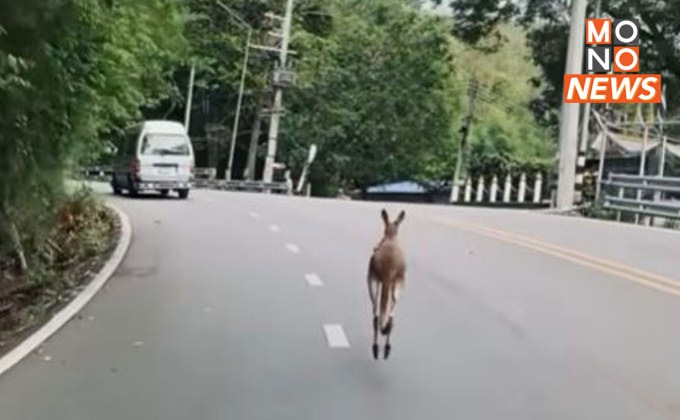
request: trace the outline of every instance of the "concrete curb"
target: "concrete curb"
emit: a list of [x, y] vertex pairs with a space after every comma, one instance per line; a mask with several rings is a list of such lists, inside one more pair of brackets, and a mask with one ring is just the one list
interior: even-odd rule
[[78, 296], [51, 318], [48, 322], [0, 359], [0, 375], [5, 373], [33, 351], [62, 327], [73, 317], [89, 302], [111, 277], [122, 261], [126, 254], [131, 242], [132, 232], [131, 226], [128, 216], [119, 208], [107, 203], [108, 207], [115, 211], [119, 219], [121, 227], [120, 239], [110, 258], [92, 280]]

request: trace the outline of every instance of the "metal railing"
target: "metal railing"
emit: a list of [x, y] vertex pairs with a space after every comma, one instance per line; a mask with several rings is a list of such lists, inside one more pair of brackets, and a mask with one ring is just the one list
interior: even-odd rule
[[196, 179], [194, 182], [197, 188], [205, 188], [221, 190], [257, 192], [265, 192], [269, 191], [274, 193], [285, 194], [292, 194], [292, 184], [285, 182], [268, 182], [258, 181], [232, 180], [228, 181], [224, 180]]
[[197, 179], [201, 179], [214, 180], [216, 177], [217, 172], [216, 168], [208, 168], [198, 167], [194, 169], [194, 177]]
[[112, 173], [112, 169], [108, 166], [103, 166], [95, 165], [82, 169], [79, 174], [81, 176], [85, 179], [90, 181], [107, 182], [111, 180]]
[[617, 220], [620, 220], [621, 213], [631, 213], [636, 216], [636, 220], [641, 216], [647, 216], [680, 219], [680, 178], [629, 175], [621, 174], [609, 174], [609, 178], [602, 182], [602, 190], [604, 194], [602, 200], [604, 209], [612, 210], [617, 212]]

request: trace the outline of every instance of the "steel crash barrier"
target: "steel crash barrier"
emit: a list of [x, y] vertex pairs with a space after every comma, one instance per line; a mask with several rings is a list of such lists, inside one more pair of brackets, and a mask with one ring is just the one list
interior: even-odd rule
[[201, 168], [199, 167], [194, 169], [194, 175], [195, 179], [213, 180], [216, 178], [217, 172], [215, 168]]
[[[215, 179], [217, 171], [213, 168], [194, 168], [194, 178], [191, 183], [190, 187], [223, 190], [239, 191], [258, 192], [269, 192], [281, 194], [293, 194], [293, 186], [292, 182], [272, 182], [237, 180], [219, 180]], [[82, 170], [81, 173], [84, 178], [91, 181], [109, 182], [113, 173], [111, 167], [97, 166], [92, 166]], [[162, 188], [162, 185], [149, 185], [148, 188]]]
[[671, 219], [680, 219], [680, 178], [652, 176], [641, 176], [621, 174], [610, 174], [608, 178], [602, 181], [602, 202], [605, 209], [616, 211], [618, 220], [621, 213], [633, 213], [637, 219], [641, 216], [661, 217]]
[[197, 188], [203, 188], [221, 190], [239, 191], [258, 192], [269, 192], [283, 194], [292, 194], [292, 184], [285, 182], [269, 182], [255, 181], [233, 180], [228, 181], [224, 180], [196, 179], [195, 178], [194, 183]]

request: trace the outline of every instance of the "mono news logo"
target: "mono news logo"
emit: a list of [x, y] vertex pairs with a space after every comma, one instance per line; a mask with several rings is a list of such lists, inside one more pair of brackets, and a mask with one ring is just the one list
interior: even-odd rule
[[640, 28], [639, 21], [635, 19], [586, 19], [586, 71], [594, 74], [564, 74], [564, 103], [661, 103], [661, 74], [637, 74], [640, 68]]

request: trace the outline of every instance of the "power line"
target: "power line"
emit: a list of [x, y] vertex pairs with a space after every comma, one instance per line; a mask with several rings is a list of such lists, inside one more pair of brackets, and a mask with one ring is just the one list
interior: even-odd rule
[[498, 110], [504, 113], [513, 114], [518, 114], [530, 110], [527, 108], [521, 108], [517, 106], [508, 104], [501, 99], [492, 96], [487, 93], [480, 91], [480, 97], [485, 103]]
[[497, 105], [502, 105], [508, 111], [518, 113], [529, 110], [528, 106], [523, 105], [518, 103], [509, 101], [507, 98], [493, 91], [491, 88], [484, 84], [478, 84], [479, 93], [485, 96], [487, 100], [492, 102]]

